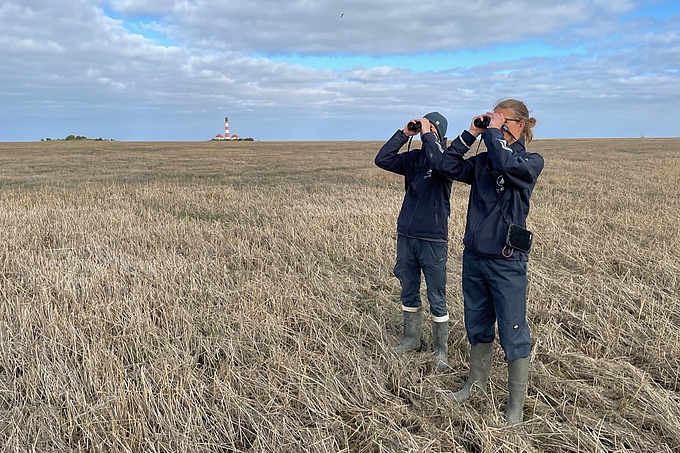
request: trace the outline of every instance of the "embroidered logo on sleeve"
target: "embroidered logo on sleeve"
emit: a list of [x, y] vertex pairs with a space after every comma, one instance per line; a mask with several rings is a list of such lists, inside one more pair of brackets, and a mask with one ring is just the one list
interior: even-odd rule
[[496, 186], [497, 184], [496, 192], [499, 193], [503, 192], [505, 189], [505, 181], [503, 176], [502, 174], [498, 176], [496, 180]]

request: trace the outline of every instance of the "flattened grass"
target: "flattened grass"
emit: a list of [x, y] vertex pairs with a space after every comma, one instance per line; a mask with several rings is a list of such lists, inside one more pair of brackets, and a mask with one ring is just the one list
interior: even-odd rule
[[399, 341], [401, 319], [398, 283], [393, 276], [395, 223], [403, 194], [403, 180], [372, 165], [380, 142], [310, 143], [213, 142], [200, 143], [49, 142], [0, 146], [0, 451], [354, 451], [565, 452], [616, 451], [680, 451], [679, 337], [680, 203], [680, 139], [633, 140], [536, 140], [529, 148], [545, 156], [547, 163], [533, 196], [529, 225], [537, 237], [530, 264], [529, 318], [534, 344], [524, 427], [517, 430], [502, 428], [507, 372], [500, 347], [496, 348], [490, 399], [455, 406], [441, 392], [461, 386], [468, 372], [459, 275], [468, 188], [454, 184], [449, 247], [450, 373], [436, 374], [431, 362], [429, 328], [426, 322], [423, 351], [399, 356], [389, 348]]

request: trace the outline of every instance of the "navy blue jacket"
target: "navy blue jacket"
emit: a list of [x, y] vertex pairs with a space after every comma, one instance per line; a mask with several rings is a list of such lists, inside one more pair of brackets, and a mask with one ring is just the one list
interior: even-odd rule
[[[464, 242], [466, 250], [485, 257], [501, 258], [508, 227], [499, 207], [499, 202], [509, 222], [526, 227], [526, 219], [529, 212], [531, 194], [544, 165], [543, 157], [539, 154], [526, 152], [523, 137], [511, 145], [507, 144], [500, 129], [490, 127], [482, 135], [487, 151], [465, 159], [464, 156], [476, 139], [466, 130], [450, 144], [445, 154], [440, 156], [435, 165], [436, 170], [440, 174], [471, 185]], [[510, 258], [526, 261], [527, 255], [515, 250]]]
[[375, 163], [378, 167], [405, 176], [405, 193], [397, 224], [397, 233], [404, 236], [414, 238], [438, 242], [448, 242], [448, 224], [450, 212], [450, 199], [452, 179], [441, 175], [434, 169], [434, 163], [440, 160], [445, 150], [432, 133], [425, 133], [422, 137], [422, 148], [409, 151], [400, 154], [399, 151], [409, 138], [399, 129], [382, 147], [375, 158]]

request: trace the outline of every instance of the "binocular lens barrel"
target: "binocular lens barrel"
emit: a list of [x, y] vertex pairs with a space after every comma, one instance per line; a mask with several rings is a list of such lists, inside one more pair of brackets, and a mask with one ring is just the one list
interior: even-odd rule
[[488, 128], [488, 127], [490, 123], [490, 117], [486, 116], [484, 116], [480, 119], [481, 118], [476, 118], [474, 121], [474, 126], [478, 128]]

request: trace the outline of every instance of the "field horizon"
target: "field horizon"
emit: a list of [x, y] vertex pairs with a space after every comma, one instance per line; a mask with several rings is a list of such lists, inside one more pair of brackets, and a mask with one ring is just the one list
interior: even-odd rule
[[521, 428], [503, 427], [508, 371], [497, 339], [488, 398], [457, 405], [444, 392], [460, 388], [467, 376], [468, 345], [463, 324], [460, 273], [468, 187], [454, 182], [451, 205], [447, 298], [450, 312], [449, 372], [437, 373], [432, 363], [430, 326], [425, 322], [422, 350], [400, 355], [392, 350], [402, 335], [399, 286], [394, 274], [396, 221], [403, 196], [403, 178], [376, 168], [372, 161], [382, 141], [274, 142], [163, 142], [89, 141], [0, 142], [0, 451], [113, 452], [260, 452], [680, 452], [680, 173], [680, 138], [536, 139], [527, 148], [544, 156], [546, 165], [533, 194], [528, 226], [536, 235], [530, 259], [527, 313], [533, 340], [528, 394]]
[[[91, 138], [87, 137], [83, 139], [71, 139], [57, 138], [51, 139], [40, 138], [35, 140], [19, 141], [0, 141], [0, 144], [11, 145], [24, 145], [31, 144], [61, 142], [71, 143], [104, 142], [102, 143], [115, 142], [134, 144], [170, 143], [183, 144], [220, 143], [224, 144], [244, 142], [273, 144], [300, 143], [371, 143], [381, 145], [386, 140], [358, 140], [354, 139], [336, 140], [260, 140], [256, 139], [248, 140], [217, 140], [213, 139], [191, 140], [130, 140], [110, 138]], [[544, 141], [589, 141], [612, 140], [618, 141], [639, 140], [679, 140], [680, 136], [641, 136], [637, 137], [572, 137], [568, 138], [552, 137], [535, 137], [533, 141], [534, 144]], [[447, 137], [449, 144], [455, 137]], [[417, 135], [413, 141], [420, 143]]]

